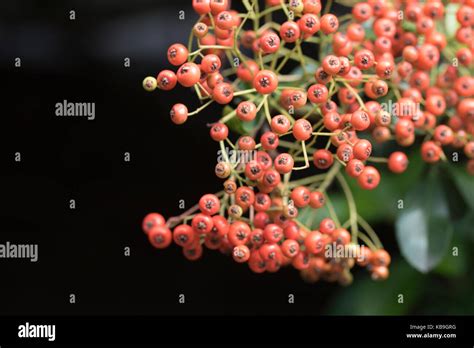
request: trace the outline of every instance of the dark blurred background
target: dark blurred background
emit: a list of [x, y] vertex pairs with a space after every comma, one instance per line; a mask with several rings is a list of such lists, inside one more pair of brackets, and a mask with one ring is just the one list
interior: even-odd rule
[[[473, 313], [472, 272], [457, 273], [435, 272], [428, 276], [417, 272], [399, 257], [392, 220], [372, 218], [385, 246], [393, 255], [392, 277], [386, 283], [373, 283], [364, 270], [355, 272], [354, 284], [346, 288], [328, 283], [305, 284], [295, 270], [285, 269], [275, 274], [254, 275], [245, 265], [239, 265], [217, 252], [205, 250], [203, 258], [196, 262], [186, 261], [176, 246], [158, 252], [150, 246], [140, 227], [143, 216], [152, 210], [170, 216], [180, 214], [179, 200], [184, 199], [188, 208], [204, 193], [220, 191], [220, 182], [212, 176], [218, 148], [207, 135], [206, 123], [220, 117], [220, 107], [213, 107], [178, 128], [170, 122], [168, 113], [172, 104], [184, 100], [191, 110], [197, 105], [195, 97], [189, 90], [178, 88], [171, 92], [146, 93], [141, 86], [142, 78], [170, 67], [166, 60], [166, 49], [171, 43], [187, 41], [188, 33], [197, 17], [192, 10], [190, 0], [159, 1], [151, 0], [62, 1], [1, 1], [0, 6], [0, 70], [2, 79], [1, 172], [0, 186], [1, 218], [0, 243], [39, 243], [39, 261], [33, 264], [27, 260], [0, 260], [0, 314], [251, 314], [255, 313], [274, 314], [460, 314]], [[96, 119], [91, 121], [81, 117], [55, 117], [55, 104], [63, 101], [96, 103]], [[180, 293], [186, 295], [186, 305], [177, 304]], [[296, 296], [295, 304], [289, 305], [287, 299], [290, 292]], [[405, 304], [397, 304], [397, 294], [405, 294]], [[76, 210], [69, 209], [69, 199], [76, 199]], [[15, 152], [21, 152], [21, 163], [14, 162]], [[124, 256], [124, 247], [131, 247], [131, 257]], [[76, 295], [76, 304], [69, 304], [69, 294]], [[185, 20], [178, 20], [179, 10], [185, 10]], [[124, 162], [124, 152], [130, 152], [131, 162]], [[366, 204], [370, 205], [375, 196], [366, 196]], [[15, 67], [15, 58], [21, 58], [21, 67]], [[70, 11], [75, 11], [76, 20], [70, 20]], [[130, 58], [130, 67], [123, 66], [126, 58]]]

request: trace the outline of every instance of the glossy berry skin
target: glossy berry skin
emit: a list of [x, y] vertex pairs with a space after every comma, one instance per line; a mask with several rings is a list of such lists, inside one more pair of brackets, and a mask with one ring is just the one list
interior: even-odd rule
[[320, 27], [320, 23], [319, 19], [316, 15], [309, 13], [304, 15], [303, 15], [298, 22], [301, 31], [306, 34], [312, 35], [319, 31]]
[[300, 246], [298, 242], [296, 240], [292, 239], [287, 239], [282, 243], [281, 248], [283, 255], [289, 258], [293, 258], [294, 257], [298, 254], [300, 250]]
[[275, 224], [269, 224], [264, 228], [263, 235], [266, 242], [271, 244], [274, 243], [278, 243], [283, 237], [283, 229], [279, 226]]
[[167, 53], [168, 60], [171, 64], [175, 66], [179, 66], [185, 63], [188, 57], [188, 51], [186, 47], [183, 45], [178, 43], [170, 46]]
[[366, 166], [362, 172], [358, 177], [358, 184], [364, 189], [371, 190], [375, 189], [378, 185], [380, 181], [380, 174], [377, 169], [371, 166]]
[[259, 252], [261, 258], [265, 261], [275, 261], [280, 259], [281, 257], [281, 251], [280, 247], [276, 244], [265, 244], [260, 247]]
[[253, 160], [247, 163], [245, 169], [245, 174], [248, 179], [252, 180], [256, 180], [260, 179], [263, 175], [264, 172], [262, 167], [257, 161]]
[[278, 80], [277, 76], [273, 71], [267, 70], [263, 70], [258, 72], [255, 76], [253, 80], [253, 85], [257, 92], [261, 94], [270, 94], [275, 91], [278, 85]]
[[323, 33], [327, 35], [336, 32], [339, 27], [339, 23], [337, 18], [335, 15], [331, 14], [326, 14], [321, 17], [320, 22], [320, 28], [323, 32]]
[[229, 229], [229, 223], [226, 218], [220, 215], [214, 215], [212, 218], [213, 224], [213, 228], [212, 226], [211, 232], [218, 235], [219, 237], [223, 237], [228, 233]]
[[239, 245], [234, 247], [232, 252], [232, 256], [235, 261], [239, 263], [243, 263], [248, 261], [250, 257], [250, 249], [245, 245]]
[[235, 194], [235, 198], [236, 204], [240, 205], [241, 207], [245, 209], [249, 207], [254, 204], [255, 200], [255, 194], [253, 190], [249, 187], [245, 186], [240, 186], [237, 190]]
[[260, 43], [260, 48], [265, 54], [269, 54], [274, 53], [279, 49], [280, 45], [280, 39], [278, 35], [272, 32], [268, 32], [261, 36], [261, 37], [259, 41]]
[[264, 172], [263, 179], [262, 178], [264, 185], [265, 185], [269, 187], [276, 187], [281, 181], [281, 177], [279, 173], [276, 170], [270, 169]]
[[149, 231], [153, 228], [157, 226], [163, 226], [167, 223], [166, 222], [165, 218], [160, 214], [156, 213], [148, 213], [143, 220], [142, 225], [142, 229], [147, 235]]
[[281, 174], [285, 174], [291, 172], [293, 168], [294, 164], [294, 162], [293, 158], [290, 154], [286, 153], [281, 153], [275, 158], [274, 162], [274, 166], [277, 171]]
[[317, 104], [321, 104], [326, 102], [328, 98], [328, 90], [326, 86], [321, 84], [314, 84], [309, 87], [308, 92], [308, 99], [312, 102]]
[[177, 124], [178, 125], [185, 123], [188, 117], [188, 111], [187, 107], [183, 104], [178, 103], [173, 106], [170, 112], [170, 117], [173, 123]]
[[282, 40], [288, 43], [291, 43], [296, 41], [300, 36], [300, 29], [297, 23], [292, 21], [287, 21], [282, 24], [280, 28], [280, 35]]
[[325, 218], [320, 222], [319, 229], [319, 230], [321, 233], [330, 235], [336, 230], [336, 226], [334, 222], [331, 218]]
[[172, 234], [169, 228], [163, 225], [158, 225], [160, 226], [156, 226], [149, 230], [148, 235], [149, 240], [153, 247], [157, 248], [158, 249], [162, 249], [166, 248], [171, 244], [172, 240]]
[[302, 208], [306, 206], [310, 203], [310, 190], [306, 187], [302, 186], [298, 186], [292, 190], [290, 197], [293, 202], [294, 205], [299, 208]]
[[317, 231], [313, 231], [308, 234], [304, 241], [304, 245], [305, 245], [307, 251], [312, 254], [316, 254], [324, 250], [324, 244], [323, 239], [321, 233]]
[[340, 61], [338, 57], [333, 55], [328, 55], [323, 59], [322, 64], [323, 70], [330, 75], [334, 75], [338, 73], [341, 67]]
[[268, 131], [261, 135], [260, 142], [263, 148], [264, 149], [268, 151], [269, 150], [273, 150], [277, 148], [279, 144], [279, 139], [278, 135], [272, 132]]
[[347, 174], [352, 177], [355, 178], [357, 177], [361, 174], [365, 167], [364, 163], [360, 160], [356, 158], [354, 158], [348, 162], [345, 169]]
[[201, 75], [200, 69], [195, 63], [189, 62], [188, 63], [184, 63], [178, 70], [177, 75], [177, 79], [180, 84], [185, 87], [191, 87], [196, 84], [199, 80]]
[[330, 167], [333, 164], [334, 160], [332, 153], [327, 150], [323, 149], [322, 149], [315, 151], [313, 155], [313, 162], [317, 169], [326, 169]]
[[167, 90], [165, 91], [171, 90], [176, 86], [177, 82], [177, 78], [175, 74], [175, 73], [170, 70], [162, 70], [158, 75], [156, 79], [157, 81], [157, 87], [161, 89], [162, 90]]
[[391, 154], [388, 159], [388, 166], [389, 170], [393, 172], [398, 174], [402, 173], [407, 169], [408, 165], [408, 159], [405, 153], [398, 151], [396, 151]]
[[390, 265], [391, 259], [390, 255], [383, 249], [379, 249], [372, 253], [370, 260], [370, 263], [374, 265], [376, 267], [382, 266], [386, 267]]
[[200, 213], [198, 214], [197, 214], [193, 217], [191, 225], [194, 231], [198, 234], [208, 234], [212, 229], [214, 225], [213, 219], [208, 215]]
[[289, 120], [286, 116], [282, 115], [277, 115], [272, 118], [271, 123], [271, 130], [277, 134], [283, 134], [287, 132], [288, 132], [291, 127], [291, 124]]
[[362, 50], [357, 51], [354, 56], [354, 63], [359, 69], [364, 70], [369, 69], [374, 65], [375, 59], [374, 55], [371, 51], [364, 49], [360, 49]]
[[182, 247], [186, 247], [190, 246], [194, 243], [195, 239], [195, 234], [191, 226], [184, 224], [175, 227], [173, 231], [173, 239], [176, 244]]
[[228, 104], [232, 101], [233, 97], [233, 88], [231, 84], [224, 82], [219, 84], [213, 89], [212, 94], [213, 99], [218, 103], [223, 105]]
[[237, 117], [241, 120], [246, 122], [251, 121], [256, 118], [257, 110], [256, 106], [253, 102], [247, 101], [241, 101], [237, 107], [236, 112]]
[[212, 194], [207, 194], [203, 196], [202, 196], [200, 200], [199, 201], [199, 207], [202, 213], [209, 215], [213, 215], [217, 213], [219, 211], [220, 207], [220, 201], [216, 195]]
[[370, 118], [366, 111], [358, 110], [351, 115], [350, 122], [354, 129], [358, 131], [362, 131], [366, 129], [370, 126]]
[[304, 141], [309, 139], [311, 137], [312, 133], [312, 127], [310, 122], [305, 119], [298, 119], [295, 123], [293, 127], [293, 136], [298, 140]]
[[323, 193], [318, 191], [314, 191], [310, 193], [310, 197], [309, 204], [312, 208], [317, 209], [323, 207], [325, 203], [325, 198]]
[[193, 6], [194, 11], [200, 15], [203, 15], [208, 13], [211, 11], [210, 4], [210, 0], [193, 0], [192, 6]]
[[213, 54], [208, 54], [202, 59], [200, 67], [201, 67], [201, 70], [208, 74], [211, 74], [217, 72], [221, 68], [221, 64], [222, 64], [220, 59], [217, 55]]
[[365, 139], [361, 139], [354, 145], [353, 150], [354, 157], [362, 161], [363, 161], [367, 160], [370, 156], [372, 152], [372, 145], [369, 141]]
[[439, 161], [441, 156], [442, 151], [441, 149], [435, 142], [431, 141], [427, 141], [422, 144], [421, 150], [421, 154], [424, 161], [430, 163], [434, 163]]
[[225, 124], [221, 123], [216, 123], [211, 127], [210, 131], [210, 135], [213, 140], [217, 141], [221, 141], [225, 140], [228, 136], [229, 132], [228, 128]]
[[341, 161], [346, 163], [350, 161], [354, 156], [353, 151], [353, 147], [348, 144], [344, 143], [340, 145], [337, 150], [337, 156]]
[[245, 223], [241, 221], [235, 221], [235, 222], [231, 224], [229, 230], [228, 235], [228, 239], [230, 243], [234, 246], [243, 245], [245, 245], [250, 237], [251, 230], [249, 226]]

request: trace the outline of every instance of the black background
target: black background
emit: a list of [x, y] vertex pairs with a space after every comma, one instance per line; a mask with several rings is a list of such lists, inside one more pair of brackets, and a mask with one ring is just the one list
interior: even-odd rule
[[[143, 216], [150, 211], [157, 211], [168, 217], [179, 214], [178, 201], [184, 199], [188, 208], [203, 194], [220, 190], [220, 182], [212, 175], [218, 148], [209, 137], [206, 124], [220, 118], [220, 109], [214, 106], [179, 128], [169, 121], [168, 111], [175, 102], [185, 101], [191, 111], [198, 105], [191, 91], [179, 88], [171, 92], [146, 93], [140, 86], [144, 76], [155, 75], [163, 68], [170, 68], [165, 56], [166, 48], [174, 42], [186, 42], [188, 33], [196, 18], [189, 1], [124, 0], [118, 1], [69, 1], [2, 1], [0, 7], [2, 99], [0, 198], [1, 242], [39, 243], [39, 261], [33, 264], [27, 260], [2, 260], [0, 264], [0, 313], [7, 315], [40, 314], [138, 315], [161, 314], [254, 314], [323, 313], [332, 295], [345, 290], [335, 284], [304, 284], [296, 270], [285, 269], [275, 274], [258, 275], [217, 252], [205, 250], [203, 259], [193, 263], [185, 260], [177, 246], [158, 252], [150, 246], [140, 227]], [[66, 99], [70, 102], [96, 102], [96, 119], [55, 117], [55, 104]], [[290, 306], [286, 300], [289, 293], [296, 294], [296, 303]], [[393, 252], [395, 242], [388, 237], [384, 244]], [[186, 305], [177, 304], [180, 293], [186, 295]], [[185, 10], [186, 20], [178, 20], [178, 10]], [[21, 152], [21, 163], [14, 162], [14, 152]], [[76, 199], [76, 210], [69, 209], [69, 199]], [[76, 11], [76, 21], [69, 20], [69, 10]], [[131, 247], [131, 257], [124, 257], [124, 247]], [[76, 294], [76, 304], [69, 304], [69, 294]], [[21, 69], [14, 66], [16, 56], [22, 59]], [[124, 152], [130, 152], [131, 162], [124, 162]], [[131, 68], [123, 67], [127, 56], [131, 61]]]

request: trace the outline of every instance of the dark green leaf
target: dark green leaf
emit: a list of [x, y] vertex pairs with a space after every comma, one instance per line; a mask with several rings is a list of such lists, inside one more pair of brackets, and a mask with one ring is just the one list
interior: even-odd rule
[[401, 253], [410, 264], [419, 271], [424, 273], [428, 272], [436, 266], [442, 259], [451, 241], [453, 229], [445, 196], [442, 187], [442, 183], [436, 169], [432, 168], [424, 181], [419, 182], [415, 188], [409, 192], [405, 200], [404, 208], [399, 215], [396, 222], [396, 234]]
[[[469, 260], [468, 259], [468, 252], [469, 254], [468, 246], [460, 234], [454, 233], [453, 241], [452, 242], [449, 251], [438, 266], [433, 270], [437, 273], [447, 277], [457, 277], [461, 276], [465, 274], [467, 270]], [[456, 248], [454, 253], [454, 248]]]
[[458, 189], [459, 192], [463, 197], [466, 203], [470, 206], [471, 210], [474, 210], [474, 178], [466, 172], [465, 168], [457, 165], [450, 164], [447, 167], [451, 174], [451, 176]]
[[[423, 288], [426, 278], [422, 276], [402, 260], [396, 260], [390, 267], [391, 274], [387, 280], [380, 282], [373, 281], [368, 275], [364, 278], [358, 276], [356, 280], [349, 288], [341, 288], [327, 308], [327, 314], [334, 315], [401, 315], [409, 313], [411, 309], [419, 300], [423, 293], [420, 289]], [[399, 295], [403, 294], [403, 303], [399, 303]]]

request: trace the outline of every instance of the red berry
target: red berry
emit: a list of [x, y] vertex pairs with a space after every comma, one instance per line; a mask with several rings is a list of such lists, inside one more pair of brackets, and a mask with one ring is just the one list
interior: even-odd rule
[[356, 158], [354, 158], [348, 162], [345, 169], [347, 174], [352, 177], [356, 178], [357, 177], [361, 174], [365, 167], [364, 163], [360, 160]]
[[371, 190], [377, 187], [380, 181], [380, 175], [377, 169], [371, 166], [366, 166], [362, 172], [358, 177], [358, 184], [364, 189]]
[[232, 101], [234, 92], [233, 93], [233, 88], [231, 84], [223, 82], [215, 86], [215, 87], [212, 92], [212, 96], [215, 101], [220, 104], [228, 104]]
[[200, 69], [195, 63], [189, 62], [184, 64], [178, 69], [177, 76], [178, 81], [182, 86], [186, 87], [190, 87], [194, 85], [198, 82], [199, 82], [201, 74]]
[[247, 246], [243, 245], [238, 245], [233, 248], [232, 255], [233, 259], [237, 262], [242, 263], [248, 261], [250, 257], [250, 250]]
[[332, 153], [329, 151], [324, 149], [320, 149], [320, 150], [315, 151], [313, 155], [313, 161], [316, 168], [321, 169], [326, 169], [330, 167], [333, 163], [334, 159]]
[[300, 250], [300, 246], [298, 242], [296, 240], [292, 239], [286, 239], [282, 244], [281, 249], [283, 254], [287, 257], [292, 258], [296, 256], [299, 252]]
[[216, 195], [212, 194], [207, 194], [203, 196], [202, 196], [199, 202], [199, 207], [202, 213], [209, 215], [213, 215], [217, 213], [219, 211], [220, 207], [220, 201]]
[[221, 141], [225, 140], [228, 136], [229, 132], [228, 128], [225, 124], [221, 123], [216, 123], [211, 127], [210, 131], [210, 135], [213, 140], [217, 141]]
[[178, 125], [182, 124], [187, 121], [188, 115], [188, 111], [187, 107], [183, 104], [178, 103], [173, 106], [170, 112], [170, 117], [173, 123], [174, 123]]
[[153, 247], [157, 248], [158, 249], [162, 249], [167, 247], [171, 244], [172, 240], [172, 234], [170, 230], [167, 226], [161, 225], [153, 227], [150, 231], [149, 229], [148, 236], [149, 240]]
[[290, 154], [286, 153], [281, 153], [275, 158], [274, 162], [274, 166], [277, 171], [281, 174], [285, 174], [291, 172], [293, 168], [294, 164], [294, 162], [293, 158]]
[[239, 119], [243, 121], [251, 121], [256, 118], [257, 110], [256, 106], [253, 102], [247, 101], [243, 101], [238, 104], [236, 111], [236, 114]]
[[177, 82], [177, 78], [175, 74], [175, 73], [170, 70], [163, 70], [158, 74], [157, 79], [157, 87], [163, 90], [170, 90], [174, 88], [176, 86]]
[[165, 218], [160, 214], [156, 213], [148, 213], [143, 220], [142, 227], [143, 231], [148, 234], [151, 229], [157, 226], [163, 226], [167, 223], [166, 222]]
[[321, 233], [317, 231], [314, 231], [309, 233], [306, 237], [304, 241], [304, 245], [305, 245], [307, 251], [312, 254], [316, 254], [324, 250], [324, 244], [323, 239]]
[[194, 216], [191, 224], [194, 231], [199, 234], [205, 234], [209, 233], [212, 229], [214, 225], [213, 220], [210, 216], [205, 214], [199, 213]]
[[188, 51], [186, 47], [183, 45], [178, 43], [170, 46], [167, 53], [168, 59], [171, 64], [177, 66], [179, 66], [185, 63], [188, 57]]
[[431, 141], [427, 141], [422, 144], [421, 149], [421, 154], [424, 161], [430, 163], [434, 163], [439, 161], [442, 151], [441, 149], [435, 142]]
[[261, 94], [271, 94], [277, 88], [278, 84], [278, 80], [277, 75], [273, 72], [269, 70], [263, 70], [258, 72], [255, 76], [253, 80], [253, 85], [257, 92]]
[[402, 152], [398, 151], [392, 153], [389, 157], [388, 162], [388, 166], [389, 170], [393, 172], [398, 174], [403, 172], [407, 169], [408, 165], [408, 160], [406, 154]]
[[370, 126], [370, 118], [366, 111], [360, 110], [356, 110], [358, 111], [353, 112], [351, 117], [350, 120], [351, 124], [355, 130], [360, 131], [362, 131], [366, 129]]
[[191, 226], [184, 224], [175, 227], [173, 231], [173, 239], [176, 244], [182, 247], [186, 247], [191, 245], [194, 243], [195, 239], [195, 234]]
[[294, 137], [298, 140], [304, 141], [309, 139], [311, 137], [312, 133], [312, 127], [310, 122], [305, 119], [298, 119], [293, 126], [293, 133]]

